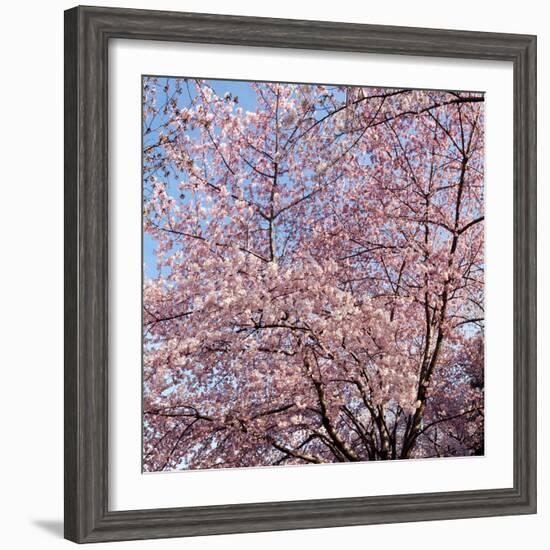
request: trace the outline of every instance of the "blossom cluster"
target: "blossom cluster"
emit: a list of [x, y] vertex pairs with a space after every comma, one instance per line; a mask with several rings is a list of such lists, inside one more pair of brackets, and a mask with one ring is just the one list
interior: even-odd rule
[[237, 95], [208, 80], [144, 78], [143, 147], [143, 231], [155, 245], [156, 275], [145, 277], [143, 292], [144, 408], [143, 464], [146, 471], [458, 456], [483, 454], [483, 252], [484, 96], [475, 93], [317, 85], [242, 83], [242, 87], [255, 101], [244, 106]]

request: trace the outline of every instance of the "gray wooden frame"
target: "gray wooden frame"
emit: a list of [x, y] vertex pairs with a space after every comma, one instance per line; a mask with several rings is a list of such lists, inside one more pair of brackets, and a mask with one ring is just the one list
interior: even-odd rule
[[[213, 15], [89, 7], [77, 7], [65, 12], [65, 433], [65, 537], [76, 542], [90, 542], [215, 534], [536, 513], [536, 36]], [[514, 487], [484, 490], [180, 508], [121, 511], [108, 511], [108, 409], [107, 405], [108, 355], [108, 108], [108, 43], [111, 38], [155, 40], [430, 56], [513, 61], [514, 70], [514, 416], [513, 436]]]

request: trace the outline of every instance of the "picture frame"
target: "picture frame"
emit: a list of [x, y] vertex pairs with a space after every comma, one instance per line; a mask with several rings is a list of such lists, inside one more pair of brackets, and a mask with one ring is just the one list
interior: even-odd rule
[[[65, 12], [65, 331], [64, 335], [65, 397], [65, 538], [79, 543], [327, 527], [536, 513], [536, 36], [398, 27], [95, 7], [77, 7]], [[513, 62], [514, 86], [514, 265], [513, 448], [514, 482], [512, 488], [276, 502], [119, 511], [108, 510], [109, 469], [108, 344], [109, 340], [108, 215], [108, 43], [115, 38], [365, 53], [506, 61]]]

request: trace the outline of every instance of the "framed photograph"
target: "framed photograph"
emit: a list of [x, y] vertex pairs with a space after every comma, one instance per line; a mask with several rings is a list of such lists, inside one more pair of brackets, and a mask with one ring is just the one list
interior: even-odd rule
[[536, 513], [536, 41], [535, 36], [77, 6], [65, 12], [65, 537], [78, 543]]

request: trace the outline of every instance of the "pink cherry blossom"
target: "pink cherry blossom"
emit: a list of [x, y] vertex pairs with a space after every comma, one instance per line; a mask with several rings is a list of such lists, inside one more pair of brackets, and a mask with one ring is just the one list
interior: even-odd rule
[[483, 390], [484, 186], [484, 96], [478, 93], [316, 85], [260, 83], [242, 84], [256, 95], [253, 110], [220, 82], [188, 79], [144, 78], [143, 231], [156, 250], [155, 274], [145, 274], [143, 292], [143, 462], [145, 471], [361, 461], [484, 454]]

